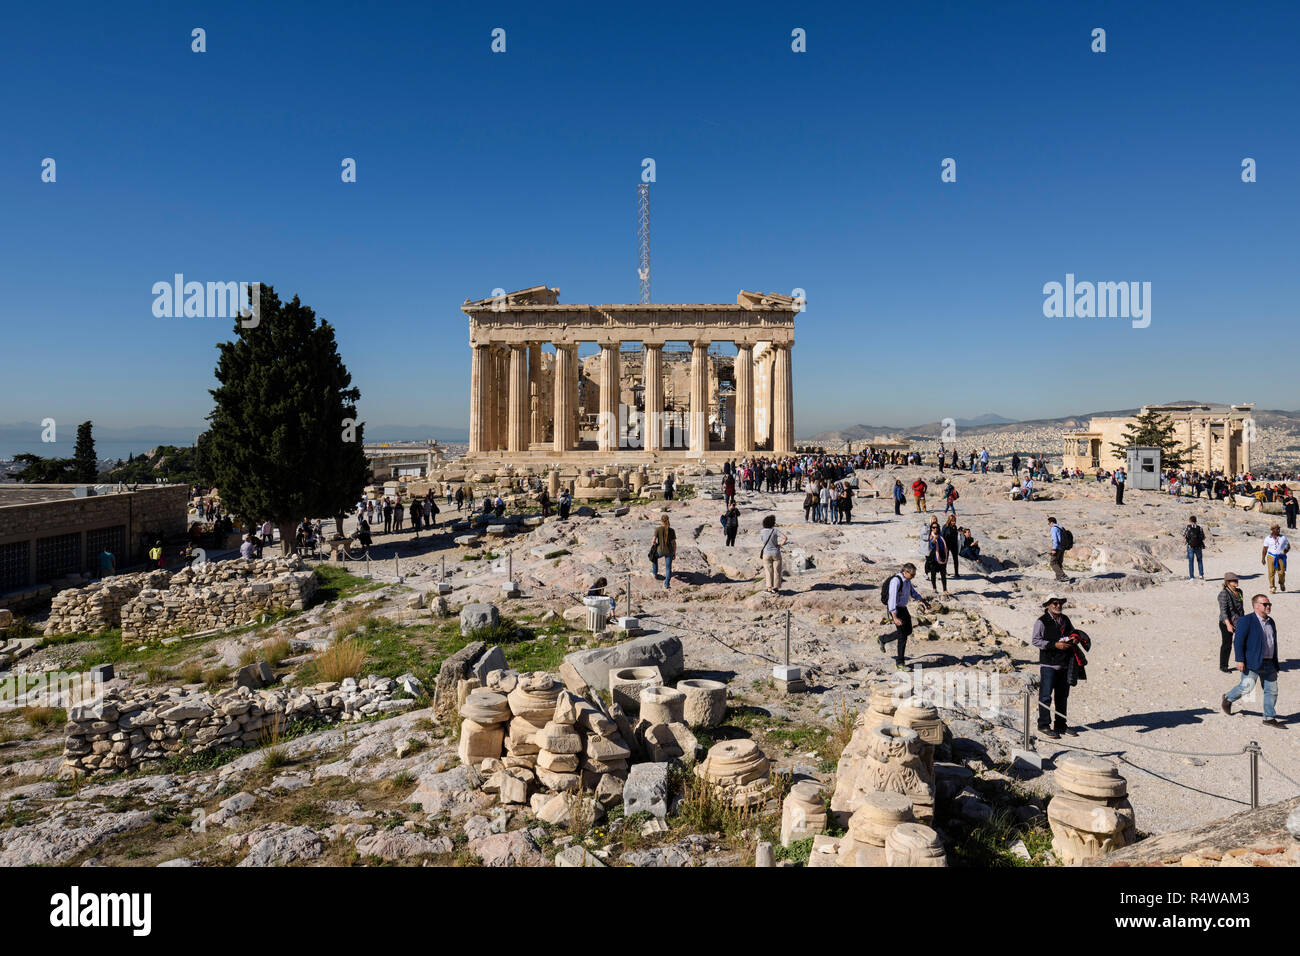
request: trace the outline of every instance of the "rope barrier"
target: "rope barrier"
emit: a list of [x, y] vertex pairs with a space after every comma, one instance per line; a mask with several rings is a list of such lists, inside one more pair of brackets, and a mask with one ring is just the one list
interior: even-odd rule
[[1257, 758], [1267, 765], [1276, 773], [1289, 783], [1300, 789], [1300, 783], [1286, 774], [1270, 761], [1260, 752]]

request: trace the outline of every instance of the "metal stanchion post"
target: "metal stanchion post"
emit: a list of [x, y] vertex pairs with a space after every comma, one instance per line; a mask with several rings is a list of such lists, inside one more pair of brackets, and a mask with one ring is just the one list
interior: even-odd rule
[[631, 594], [631, 584], [632, 578], [630, 570], [627, 576], [626, 599], [626, 617], [632, 617]]
[[1259, 765], [1260, 747], [1256, 741], [1251, 741], [1246, 749], [1249, 756], [1250, 774], [1250, 804], [1252, 809], [1257, 809], [1259, 805]]
[[784, 662], [787, 667], [790, 663], [790, 638], [791, 616], [790, 609], [787, 609], [785, 619], [785, 649]]
[[1023, 745], [1026, 750], [1031, 749], [1030, 729], [1031, 725], [1031, 702], [1032, 698], [1030, 688], [1026, 686], [1023, 691], [1023, 714], [1024, 720]]

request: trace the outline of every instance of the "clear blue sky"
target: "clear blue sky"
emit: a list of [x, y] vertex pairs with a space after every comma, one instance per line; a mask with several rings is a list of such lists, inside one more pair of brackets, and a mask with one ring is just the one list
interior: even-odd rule
[[[1298, 268], [1300, 17], [1295, 4], [1135, 3], [676, 4], [420, 4], [228, 2], [6, 5], [0, 17], [0, 197], [1, 421], [93, 419], [105, 425], [198, 425], [209, 409], [216, 343], [231, 335], [226, 320], [154, 318], [150, 286], [179, 272], [198, 280], [262, 279], [287, 298], [297, 293], [335, 326], [368, 422], [466, 426], [469, 362], [463, 299], [543, 283], [561, 287], [563, 302], [636, 301], [635, 191], [642, 157], [653, 157], [653, 277], [656, 302], [733, 302], [737, 290], [808, 291], [794, 355], [798, 433], [857, 422], [906, 424], [993, 411], [1023, 419], [1192, 397], [1300, 408], [1292, 379], [1264, 371], [1260, 352], [1294, 356]], [[1083, 280], [1152, 282], [1152, 321], [1044, 318], [1042, 286], [1069, 273]], [[340, 182], [342, 158], [358, 160], [358, 183]], [[507, 29], [507, 53], [489, 52], [492, 28]], [[191, 53], [191, 28], [207, 29], [207, 53]], [[1258, 161], [1258, 183], [1241, 182], [1242, 157]], [[1107, 53], [1090, 52], [1092, 28], [1107, 29]], [[58, 183], [40, 182], [40, 162], [56, 158]], [[944, 157], [957, 159], [957, 183], [939, 182]], [[791, 52], [793, 28], [807, 30], [807, 53]]]

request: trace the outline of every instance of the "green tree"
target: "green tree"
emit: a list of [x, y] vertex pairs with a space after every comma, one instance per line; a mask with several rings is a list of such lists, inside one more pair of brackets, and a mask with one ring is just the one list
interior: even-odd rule
[[80, 482], [94, 482], [98, 474], [98, 466], [92, 430], [93, 426], [92, 421], [85, 421], [78, 426], [73, 461], [74, 480]]
[[361, 427], [356, 421], [356, 404], [360, 395], [338, 353], [333, 328], [297, 299], [282, 303], [271, 286], [261, 286], [260, 324], [251, 328], [237, 322], [234, 342], [221, 343], [215, 375], [220, 385], [211, 391], [215, 404], [199, 458], [206, 464], [226, 508], [249, 523], [268, 518], [279, 527], [287, 554], [295, 549], [295, 524], [304, 517], [341, 516], [354, 503], [369, 478]]
[[1172, 419], [1153, 410], [1139, 412], [1131, 424], [1126, 426], [1120, 442], [1112, 442], [1111, 446], [1116, 456], [1122, 461], [1127, 461], [1127, 448], [1135, 446], [1160, 448], [1162, 468], [1180, 468], [1190, 463], [1196, 444], [1187, 449], [1175, 435], [1175, 424]]
[[65, 458], [47, 458], [28, 453], [14, 455], [14, 461], [22, 463], [26, 466], [16, 474], [17, 481], [43, 484], [74, 482], [73, 474], [74, 460]]

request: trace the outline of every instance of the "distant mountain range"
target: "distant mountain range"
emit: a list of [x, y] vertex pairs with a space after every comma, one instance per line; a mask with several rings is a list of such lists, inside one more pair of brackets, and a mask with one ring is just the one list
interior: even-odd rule
[[[1093, 417], [1119, 417], [1135, 415], [1139, 409], [1130, 408], [1095, 412], [1049, 419], [1015, 420], [993, 413], [988, 413], [969, 419], [956, 419], [955, 423], [962, 437], [1044, 428], [1068, 431], [1085, 428]], [[803, 440], [813, 442], [869, 441], [879, 436], [908, 439], [933, 439], [942, 435], [943, 425], [940, 421], [909, 426], [856, 424], [845, 428], [825, 431]], [[1300, 432], [1300, 411], [1255, 409], [1253, 414], [1258, 426], [1266, 428], [1278, 428], [1290, 432]], [[1162, 404], [1215, 404], [1198, 400], [1181, 400]]]

